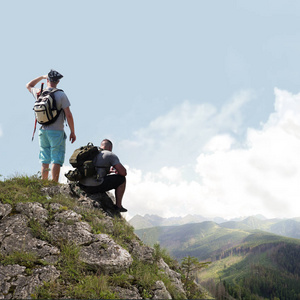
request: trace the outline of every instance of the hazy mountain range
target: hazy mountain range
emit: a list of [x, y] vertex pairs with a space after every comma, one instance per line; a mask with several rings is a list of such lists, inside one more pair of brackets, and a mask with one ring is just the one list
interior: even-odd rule
[[243, 217], [229, 220], [229, 221], [218, 217], [211, 219], [206, 218], [200, 215], [188, 215], [184, 217], [179, 217], [165, 218], [155, 215], [150, 215], [146, 214], [144, 217], [139, 215], [134, 216], [129, 222], [136, 230], [155, 227], [172, 226], [176, 226], [188, 224], [200, 223], [208, 221], [211, 221], [217, 224], [221, 227], [225, 228], [238, 229], [251, 230], [256, 229], [280, 235], [288, 237], [296, 238], [300, 238], [300, 218], [286, 219], [268, 219], [261, 215], [257, 215], [248, 217]]

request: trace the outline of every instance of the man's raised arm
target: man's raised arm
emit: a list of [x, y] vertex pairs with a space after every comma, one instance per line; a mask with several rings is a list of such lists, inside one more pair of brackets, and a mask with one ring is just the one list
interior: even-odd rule
[[40, 76], [32, 80], [28, 83], [26, 84], [26, 88], [27, 88], [30, 93], [31, 91], [31, 89], [34, 88], [37, 83], [44, 79], [47, 79], [48, 77], [48, 75], [44, 75]]

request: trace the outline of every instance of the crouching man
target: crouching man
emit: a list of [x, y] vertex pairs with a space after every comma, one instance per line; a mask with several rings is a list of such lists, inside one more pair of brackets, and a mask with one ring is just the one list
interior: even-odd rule
[[126, 212], [127, 210], [122, 205], [122, 199], [125, 191], [126, 185], [126, 178], [127, 172], [124, 166], [120, 163], [119, 159], [112, 151], [113, 145], [111, 141], [105, 138], [101, 143], [100, 147], [102, 150], [97, 155], [94, 160], [94, 165], [96, 166], [97, 174], [97, 178], [93, 177], [87, 177], [80, 180], [79, 183], [80, 188], [86, 192], [91, 194], [109, 191], [110, 190], [115, 189], [116, 209], [120, 212]]

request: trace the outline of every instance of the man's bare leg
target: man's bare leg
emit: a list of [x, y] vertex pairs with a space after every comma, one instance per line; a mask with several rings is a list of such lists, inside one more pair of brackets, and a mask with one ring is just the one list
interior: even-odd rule
[[116, 205], [120, 208], [122, 207], [122, 199], [125, 191], [126, 185], [126, 181], [125, 179], [124, 183], [117, 187], [115, 190]]
[[53, 163], [51, 172], [52, 178], [52, 180], [56, 182], [58, 182], [60, 173], [60, 168], [62, 167], [58, 164], [54, 164]]
[[44, 164], [43, 162], [41, 170], [41, 175], [43, 180], [48, 180], [49, 170], [49, 164]]

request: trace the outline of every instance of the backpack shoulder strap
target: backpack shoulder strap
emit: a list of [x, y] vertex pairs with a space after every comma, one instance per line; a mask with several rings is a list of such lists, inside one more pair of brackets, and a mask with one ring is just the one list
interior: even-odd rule
[[51, 94], [53, 94], [58, 91], [62, 91], [63, 93], [63, 90], [62, 89], [58, 89], [54, 88], [55, 89], [49, 90], [48, 89], [41, 91], [43, 92], [39, 95], [41, 96], [45, 96]]
[[54, 93], [58, 91], [62, 91], [63, 93], [63, 90], [62, 89], [58, 89], [54, 88], [53, 90], [49, 91], [49, 93]]

